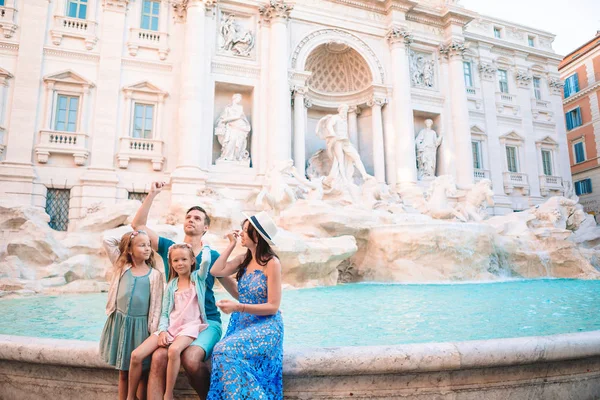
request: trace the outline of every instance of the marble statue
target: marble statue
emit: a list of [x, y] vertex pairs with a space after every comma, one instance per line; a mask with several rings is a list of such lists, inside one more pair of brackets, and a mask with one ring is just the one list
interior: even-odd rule
[[241, 104], [242, 94], [233, 94], [232, 101], [222, 112], [217, 121], [215, 133], [221, 146], [221, 154], [218, 161], [229, 161], [246, 162], [249, 158], [249, 153], [247, 150], [247, 145], [248, 135], [251, 129], [251, 125], [245, 115]]
[[466, 221], [482, 222], [487, 216], [486, 207], [494, 205], [492, 186], [491, 180], [487, 179], [482, 179], [474, 185], [466, 195], [464, 200], [458, 205], [457, 209], [463, 216]]
[[423, 214], [427, 215], [434, 219], [457, 219], [463, 222], [467, 222], [465, 216], [458, 210], [456, 205], [451, 203], [448, 198], [457, 194], [457, 191], [454, 179], [451, 175], [443, 175], [435, 178], [431, 183], [427, 194], [427, 198], [412, 198], [413, 204], [417, 210]]
[[437, 135], [437, 133], [432, 129], [433, 121], [428, 118], [425, 122], [426, 127], [419, 132], [415, 140], [416, 145], [416, 149], [418, 177], [419, 179], [428, 178], [434, 178], [436, 169], [437, 150], [442, 141], [442, 137]]
[[220, 33], [223, 43], [220, 48], [226, 52], [230, 52], [235, 55], [244, 56], [249, 56], [251, 51], [253, 48], [255, 43], [254, 36], [249, 30], [241, 31], [241, 27], [237, 23], [233, 14], [224, 14], [221, 24]]
[[424, 56], [411, 51], [409, 61], [411, 81], [413, 86], [418, 86], [430, 88], [434, 86], [434, 62], [432, 59], [428, 59]]
[[286, 160], [284, 161], [275, 161], [273, 165], [269, 168], [265, 177], [264, 183], [260, 191], [249, 196], [248, 201], [254, 200], [254, 206], [259, 209], [266, 210], [273, 210], [277, 216], [279, 212], [297, 201], [296, 196], [293, 190], [286, 182], [286, 177], [290, 175], [293, 164], [293, 160]]
[[353, 178], [355, 169], [357, 169], [364, 180], [373, 179], [373, 176], [368, 175], [356, 149], [349, 140], [348, 131], [348, 105], [344, 104], [338, 108], [338, 114], [329, 114], [319, 120], [317, 124], [316, 131], [317, 136], [326, 141], [327, 154], [332, 163], [331, 168], [324, 182], [328, 187], [346, 187], [350, 185], [354, 185]]

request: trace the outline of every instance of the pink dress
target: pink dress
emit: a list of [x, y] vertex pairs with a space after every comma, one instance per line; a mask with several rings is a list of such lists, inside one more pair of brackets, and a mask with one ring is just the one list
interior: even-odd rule
[[167, 331], [168, 343], [171, 344], [177, 336], [187, 336], [196, 339], [199, 333], [209, 326], [202, 321], [200, 313], [197, 293], [193, 284], [187, 289], [182, 291], [178, 289], [174, 294], [174, 305], [169, 318], [169, 326]]

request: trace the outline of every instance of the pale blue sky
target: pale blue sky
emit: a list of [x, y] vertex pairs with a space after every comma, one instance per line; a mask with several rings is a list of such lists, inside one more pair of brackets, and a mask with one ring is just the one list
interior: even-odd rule
[[459, 4], [469, 9], [479, 13], [547, 31], [555, 34], [556, 38], [553, 44], [553, 48], [558, 54], [565, 55], [594, 37], [596, 31], [600, 29], [600, 0], [571, 0], [567, 1], [547, 0], [460, 0]]

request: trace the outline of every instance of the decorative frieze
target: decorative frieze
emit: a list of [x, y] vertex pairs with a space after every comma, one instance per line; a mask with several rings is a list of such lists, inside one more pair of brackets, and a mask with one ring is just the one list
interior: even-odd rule
[[102, 5], [105, 11], [110, 11], [124, 13], [126, 12], [129, 1], [127, 0], [103, 0]]
[[517, 70], [515, 74], [515, 78], [518, 87], [527, 88], [530, 84], [532, 80], [532, 76], [527, 73], [529, 72], [522, 70]]
[[564, 82], [557, 78], [551, 78], [548, 80], [548, 84], [550, 89], [551, 94], [556, 95], [562, 95], [562, 91], [564, 84]]
[[392, 27], [386, 35], [386, 38], [391, 45], [400, 43], [404, 43], [408, 47], [413, 42], [413, 38], [411, 34], [408, 30], [403, 27]]
[[480, 73], [481, 78], [485, 80], [491, 81], [495, 80], [497, 71], [497, 67], [495, 65], [488, 63], [482, 62], [481, 64], [480, 62], [478, 69]]
[[283, 0], [270, 0], [270, 2], [266, 5], [259, 7], [259, 13], [262, 18], [263, 22], [269, 22], [274, 19], [282, 19], [286, 20], [289, 19], [290, 14], [294, 7], [293, 5], [287, 3]]
[[458, 58], [462, 58], [466, 50], [465, 43], [460, 41], [452, 41], [451, 43], [440, 45], [439, 52], [445, 57], [449, 59], [457, 57]]
[[433, 88], [435, 84], [435, 62], [432, 54], [411, 51], [409, 53], [409, 61], [411, 81], [411, 86], [416, 87]]
[[174, 18], [175, 22], [182, 23], [186, 22], [187, 9], [189, 5], [195, 2], [205, 5], [207, 11], [212, 10], [216, 4], [217, 4], [218, 0], [171, 0], [170, 2], [173, 8], [174, 14]]

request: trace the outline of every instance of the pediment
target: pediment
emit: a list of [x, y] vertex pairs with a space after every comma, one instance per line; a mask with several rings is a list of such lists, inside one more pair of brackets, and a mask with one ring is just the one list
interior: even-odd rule
[[515, 131], [512, 131], [504, 135], [500, 136], [500, 139], [511, 140], [515, 141], [519, 141], [524, 142], [524, 138]]
[[124, 91], [141, 92], [154, 94], [161, 95], [167, 95], [167, 92], [163, 91], [158, 87], [147, 81], [142, 81], [135, 84], [127, 86], [123, 88]]
[[548, 136], [546, 136], [542, 140], [535, 142], [538, 144], [552, 146], [558, 146], [558, 142], [555, 141], [552, 137]]
[[46, 82], [58, 82], [67, 84], [87, 86], [93, 87], [95, 85], [91, 82], [80, 75], [71, 70], [67, 70], [54, 74], [48, 75], [42, 79]]
[[470, 129], [471, 134], [482, 135], [486, 135], [485, 131], [478, 125], [472, 125]]

